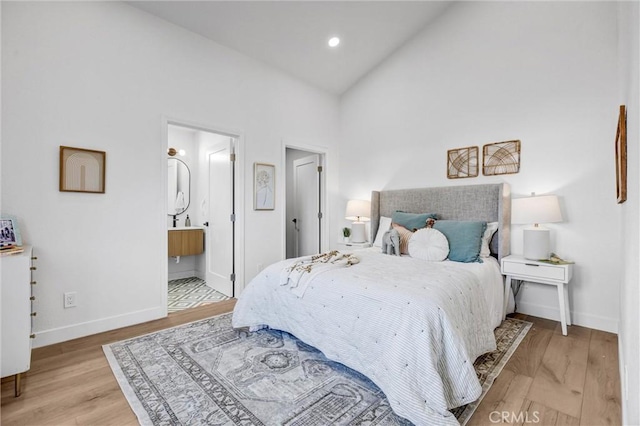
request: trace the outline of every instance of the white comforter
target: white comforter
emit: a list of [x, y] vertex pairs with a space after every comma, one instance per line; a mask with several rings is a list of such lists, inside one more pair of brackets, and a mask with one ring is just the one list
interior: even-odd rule
[[320, 350], [328, 357], [364, 374], [381, 388], [396, 413], [418, 425], [456, 425], [458, 420], [447, 410], [476, 400], [482, 392], [472, 364], [479, 355], [495, 349], [494, 328], [500, 323], [502, 312], [502, 281], [496, 261], [492, 258], [483, 263], [465, 264], [454, 262], [427, 262], [413, 258], [384, 255], [374, 251], [362, 250], [357, 253], [361, 263], [349, 267], [328, 270], [315, 276], [301, 298], [279, 283], [282, 268], [292, 265], [293, 260], [282, 261], [267, 268], [250, 283], [238, 300], [233, 317], [233, 327], [250, 327], [254, 330], [265, 326], [288, 332]]

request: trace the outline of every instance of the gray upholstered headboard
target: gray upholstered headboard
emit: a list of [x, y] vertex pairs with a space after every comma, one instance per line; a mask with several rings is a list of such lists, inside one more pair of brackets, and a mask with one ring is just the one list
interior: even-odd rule
[[497, 221], [499, 225], [498, 232], [492, 240], [491, 251], [499, 260], [510, 253], [510, 211], [511, 205], [509, 184], [491, 184], [424, 188], [377, 191], [372, 191], [371, 204], [371, 242], [376, 237], [380, 216], [391, 217], [394, 211], [399, 210], [412, 213], [436, 213], [439, 219], [456, 220], [469, 220], [493, 222]]

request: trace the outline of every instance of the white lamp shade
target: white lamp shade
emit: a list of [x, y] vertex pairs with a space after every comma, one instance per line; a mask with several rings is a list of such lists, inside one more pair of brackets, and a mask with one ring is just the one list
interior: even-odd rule
[[514, 224], [533, 224], [561, 222], [563, 220], [557, 196], [553, 195], [545, 195], [514, 199], [512, 201], [512, 218], [511, 222]]
[[347, 220], [358, 221], [370, 221], [370, 201], [362, 200], [349, 200], [347, 204], [346, 212], [345, 217]]
[[523, 253], [525, 258], [535, 260], [548, 259], [550, 255], [550, 231], [537, 225], [541, 223], [555, 223], [563, 220], [557, 196], [553, 195], [547, 195], [545, 196], [537, 196], [515, 199], [512, 200], [512, 224], [527, 224], [534, 225], [534, 227], [523, 230]]

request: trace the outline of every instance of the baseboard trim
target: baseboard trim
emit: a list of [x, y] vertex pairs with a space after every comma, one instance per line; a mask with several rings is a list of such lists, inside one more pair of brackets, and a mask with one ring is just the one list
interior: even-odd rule
[[[619, 329], [619, 322], [617, 319], [588, 314], [572, 311], [571, 316], [572, 324], [617, 334]], [[524, 302], [518, 302], [517, 307], [517, 312], [524, 314], [543, 318], [558, 321], [560, 320], [560, 313], [557, 307], [546, 306]]]
[[33, 348], [46, 346], [86, 336], [116, 329], [149, 321], [166, 317], [167, 315], [167, 307], [158, 306], [153, 308], [111, 317], [99, 319], [72, 325], [35, 332], [36, 336], [33, 342]]
[[199, 275], [196, 270], [191, 270], [187, 271], [175, 272], [170, 272], [168, 275], [168, 279], [169, 281], [179, 279], [181, 279], [193, 277], [199, 277]]

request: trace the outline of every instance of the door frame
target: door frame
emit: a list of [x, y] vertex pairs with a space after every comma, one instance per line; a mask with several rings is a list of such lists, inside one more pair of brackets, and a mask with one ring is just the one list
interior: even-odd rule
[[[161, 120], [161, 144], [159, 164], [161, 177], [161, 190], [165, 208], [168, 203], [168, 173], [166, 164], [168, 141], [168, 126], [173, 125], [231, 137], [237, 140], [234, 147], [235, 153], [235, 167], [234, 172], [235, 188], [235, 253], [235, 293], [236, 297], [245, 289], [245, 266], [244, 240], [245, 236], [244, 181], [244, 132], [215, 125], [209, 125], [171, 117], [163, 116]], [[157, 217], [161, 218], [158, 227], [162, 237], [162, 243], [158, 251], [158, 257], [161, 270], [161, 282], [159, 288], [164, 316], [168, 316], [168, 271], [167, 256], [168, 236], [166, 211]]]
[[328, 148], [324, 146], [316, 145], [299, 141], [282, 139], [281, 162], [283, 170], [284, 179], [281, 179], [278, 190], [283, 196], [280, 197], [281, 201], [282, 244], [281, 245], [281, 258], [286, 260], [286, 245], [287, 241], [286, 234], [287, 227], [286, 204], [286, 181], [292, 177], [286, 175], [286, 152], [287, 148], [309, 152], [311, 154], [318, 154], [323, 168], [321, 176], [321, 208], [323, 215], [321, 222], [321, 231], [320, 240], [322, 251], [326, 251], [329, 246], [330, 225], [329, 212], [331, 211], [327, 195], [327, 186], [330, 179], [327, 178], [330, 164], [330, 152]]

